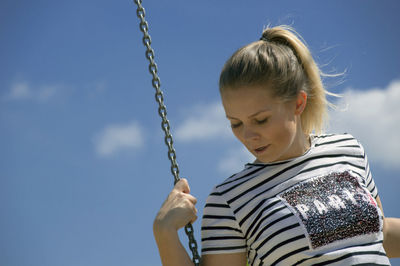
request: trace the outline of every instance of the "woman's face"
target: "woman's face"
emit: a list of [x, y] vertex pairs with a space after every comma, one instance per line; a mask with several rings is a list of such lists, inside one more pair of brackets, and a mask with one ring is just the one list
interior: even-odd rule
[[276, 97], [272, 97], [267, 89], [255, 86], [235, 89], [227, 89], [222, 92], [221, 96], [226, 115], [230, 121], [233, 133], [259, 161], [266, 163], [280, 161], [300, 156], [307, 150], [309, 144], [307, 139], [301, 128], [300, 115], [304, 109], [306, 102], [307, 96], [304, 92], [300, 92], [298, 98], [291, 101], [284, 102]]

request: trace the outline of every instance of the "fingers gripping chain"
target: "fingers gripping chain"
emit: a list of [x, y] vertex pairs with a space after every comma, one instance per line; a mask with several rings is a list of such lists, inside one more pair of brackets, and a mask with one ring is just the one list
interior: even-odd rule
[[[176, 159], [176, 154], [175, 150], [173, 146], [173, 140], [172, 136], [170, 132], [170, 126], [169, 121], [167, 118], [167, 112], [166, 107], [164, 103], [163, 93], [160, 89], [161, 83], [157, 73], [158, 69], [154, 59], [155, 57], [154, 51], [151, 47], [151, 38], [148, 32], [148, 24], [145, 18], [145, 11], [142, 5], [142, 0], [133, 0], [137, 6], [137, 15], [140, 20], [139, 27], [143, 35], [142, 41], [146, 49], [145, 55], [149, 62], [149, 71], [152, 76], [152, 85], [156, 91], [155, 98], [159, 106], [158, 112], [162, 120], [161, 126], [165, 134], [165, 143], [168, 148], [168, 157], [171, 162], [171, 172], [174, 177], [174, 182], [175, 184], [180, 180], [179, 175], [179, 168]], [[197, 243], [195, 239], [192, 225], [190, 223], [185, 226], [185, 231], [188, 237], [189, 241], [189, 247], [193, 255], [192, 259], [195, 265], [198, 266], [200, 265], [200, 257], [198, 253], [198, 248]]]

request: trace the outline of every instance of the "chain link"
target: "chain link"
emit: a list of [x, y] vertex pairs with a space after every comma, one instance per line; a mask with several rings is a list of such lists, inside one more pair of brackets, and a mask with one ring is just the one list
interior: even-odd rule
[[[142, 40], [144, 45], [146, 49], [145, 55], [149, 62], [149, 71], [152, 76], [152, 85], [156, 91], [155, 98], [159, 106], [158, 111], [159, 115], [162, 119], [161, 126], [165, 134], [165, 143], [168, 148], [168, 157], [171, 163], [171, 172], [174, 177], [174, 181], [175, 185], [180, 179], [179, 174], [179, 168], [176, 159], [176, 154], [175, 150], [173, 146], [173, 140], [172, 136], [170, 132], [170, 124], [167, 118], [167, 112], [162, 91], [160, 89], [161, 83], [157, 73], [158, 69], [154, 59], [155, 57], [154, 51], [151, 47], [151, 38], [148, 32], [148, 23], [145, 19], [145, 11], [142, 5], [142, 0], [133, 0], [137, 6], [137, 15], [140, 20], [139, 27], [143, 34]], [[185, 226], [185, 233], [187, 234], [189, 241], [189, 247], [193, 255], [192, 260], [196, 266], [200, 266], [200, 257], [198, 253], [198, 248], [197, 243], [194, 237], [194, 231], [192, 226], [190, 223]]]

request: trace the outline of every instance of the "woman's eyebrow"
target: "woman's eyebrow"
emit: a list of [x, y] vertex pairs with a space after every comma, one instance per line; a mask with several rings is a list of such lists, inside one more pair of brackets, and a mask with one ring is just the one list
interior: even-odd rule
[[[270, 111], [270, 109], [263, 109], [265, 110], [261, 110], [247, 117], [250, 118], [251, 118], [258, 115], [258, 114]], [[228, 115], [225, 116], [229, 119], [234, 119], [239, 120], [238, 118], [232, 117]]]

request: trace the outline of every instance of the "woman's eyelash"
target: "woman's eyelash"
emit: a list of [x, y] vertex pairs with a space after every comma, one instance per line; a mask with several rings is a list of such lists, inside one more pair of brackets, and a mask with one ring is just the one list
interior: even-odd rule
[[[267, 122], [268, 120], [268, 118], [264, 118], [266, 119], [259, 120], [255, 120], [256, 123], [259, 124], [263, 124]], [[239, 123], [233, 124], [232, 122], [231, 127], [232, 128], [239, 128], [237, 127], [241, 126], [242, 123], [241, 122]]]
[[262, 124], [268, 121], [268, 118], [267, 118], [260, 120], [256, 120], [257, 124]]
[[236, 128], [240, 126], [241, 124], [242, 123], [238, 123], [236, 124], [231, 124], [231, 128]]

